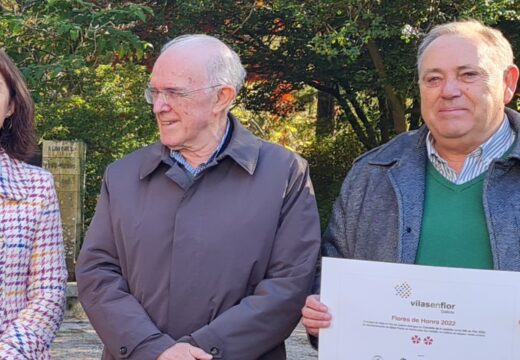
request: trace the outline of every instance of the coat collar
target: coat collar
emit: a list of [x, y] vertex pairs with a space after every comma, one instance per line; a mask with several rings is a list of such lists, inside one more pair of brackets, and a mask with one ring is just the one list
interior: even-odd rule
[[[252, 175], [257, 167], [261, 144], [261, 140], [252, 134], [240, 124], [240, 122], [232, 115], [228, 113], [228, 118], [232, 123], [232, 131], [231, 138], [225, 149], [218, 155], [217, 160], [221, 160], [228, 156], [232, 159], [248, 173]], [[151, 174], [161, 163], [172, 164], [169, 154], [169, 149], [159, 142], [157, 142], [150, 146], [147, 152], [140, 168], [139, 175], [141, 180]]]
[[[373, 150], [375, 153], [373, 158], [368, 163], [375, 165], [389, 166], [395, 163], [397, 163], [410, 158], [416, 158], [417, 153], [424, 152], [426, 151], [426, 138], [428, 131], [427, 126], [422, 126], [420, 129], [406, 132], [394, 138], [388, 143], [381, 146]], [[391, 146], [392, 143], [396, 143], [398, 146]]]
[[519, 160], [520, 160], [520, 114], [512, 109], [506, 108], [505, 111], [507, 115], [511, 125], [516, 134], [516, 138], [513, 149], [509, 155], [509, 158], [515, 158]]
[[28, 175], [24, 167], [24, 163], [10, 157], [2, 150], [0, 150], [0, 196], [7, 199], [19, 201], [27, 198], [28, 194], [27, 184], [29, 183]]
[[235, 162], [251, 175], [253, 175], [257, 165], [261, 146], [261, 140], [255, 136], [243, 126], [240, 123], [233, 115], [229, 114], [228, 118], [232, 123], [233, 132], [229, 143], [222, 153], [216, 158], [220, 160], [228, 156], [232, 158]]

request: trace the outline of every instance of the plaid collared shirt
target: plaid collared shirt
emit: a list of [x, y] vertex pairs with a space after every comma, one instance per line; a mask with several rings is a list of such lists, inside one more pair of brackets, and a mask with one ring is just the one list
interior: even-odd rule
[[434, 139], [429, 131], [426, 143], [428, 156], [429, 160], [435, 168], [443, 177], [456, 184], [463, 184], [477, 177], [487, 170], [491, 161], [501, 157], [511, 146], [515, 140], [515, 133], [510, 124], [506, 115], [502, 124], [498, 131], [466, 157], [463, 167], [459, 175], [448, 165], [448, 162], [439, 155], [434, 146]]
[[175, 150], [170, 150], [170, 157], [176, 161], [181, 165], [188, 171], [191, 176], [195, 177], [207, 168], [209, 165], [216, 157], [220, 152], [226, 141], [229, 135], [230, 129], [230, 122], [228, 119], [225, 132], [219, 144], [215, 150], [211, 155], [206, 162], [201, 164], [195, 168], [191, 166], [180, 152]]

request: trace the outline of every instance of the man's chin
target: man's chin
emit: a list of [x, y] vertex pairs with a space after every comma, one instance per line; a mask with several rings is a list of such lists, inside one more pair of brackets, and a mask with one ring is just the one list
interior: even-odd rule
[[165, 139], [161, 138], [160, 141], [164, 146], [171, 150], [178, 151], [182, 149], [182, 146], [177, 142], [170, 139]]
[[440, 132], [438, 136], [436, 137], [440, 137], [446, 139], [453, 140], [460, 139], [464, 137], [468, 134], [468, 131], [465, 131], [456, 129], [454, 130], [449, 130]]

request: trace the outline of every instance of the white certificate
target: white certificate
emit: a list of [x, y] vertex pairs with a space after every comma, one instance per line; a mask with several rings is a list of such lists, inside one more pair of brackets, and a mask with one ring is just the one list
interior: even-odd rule
[[464, 269], [398, 264], [330, 258], [323, 258], [321, 290], [321, 301], [328, 306], [333, 319], [330, 328], [320, 330], [319, 360], [520, 360], [520, 273], [514, 272]]

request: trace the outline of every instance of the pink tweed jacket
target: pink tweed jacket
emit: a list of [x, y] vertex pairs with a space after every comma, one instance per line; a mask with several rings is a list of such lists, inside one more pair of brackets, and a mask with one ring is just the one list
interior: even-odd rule
[[50, 359], [49, 347], [63, 319], [67, 273], [65, 265], [61, 223], [58, 203], [51, 174], [44, 170], [13, 159], [0, 150], [0, 359], [17, 360]]

